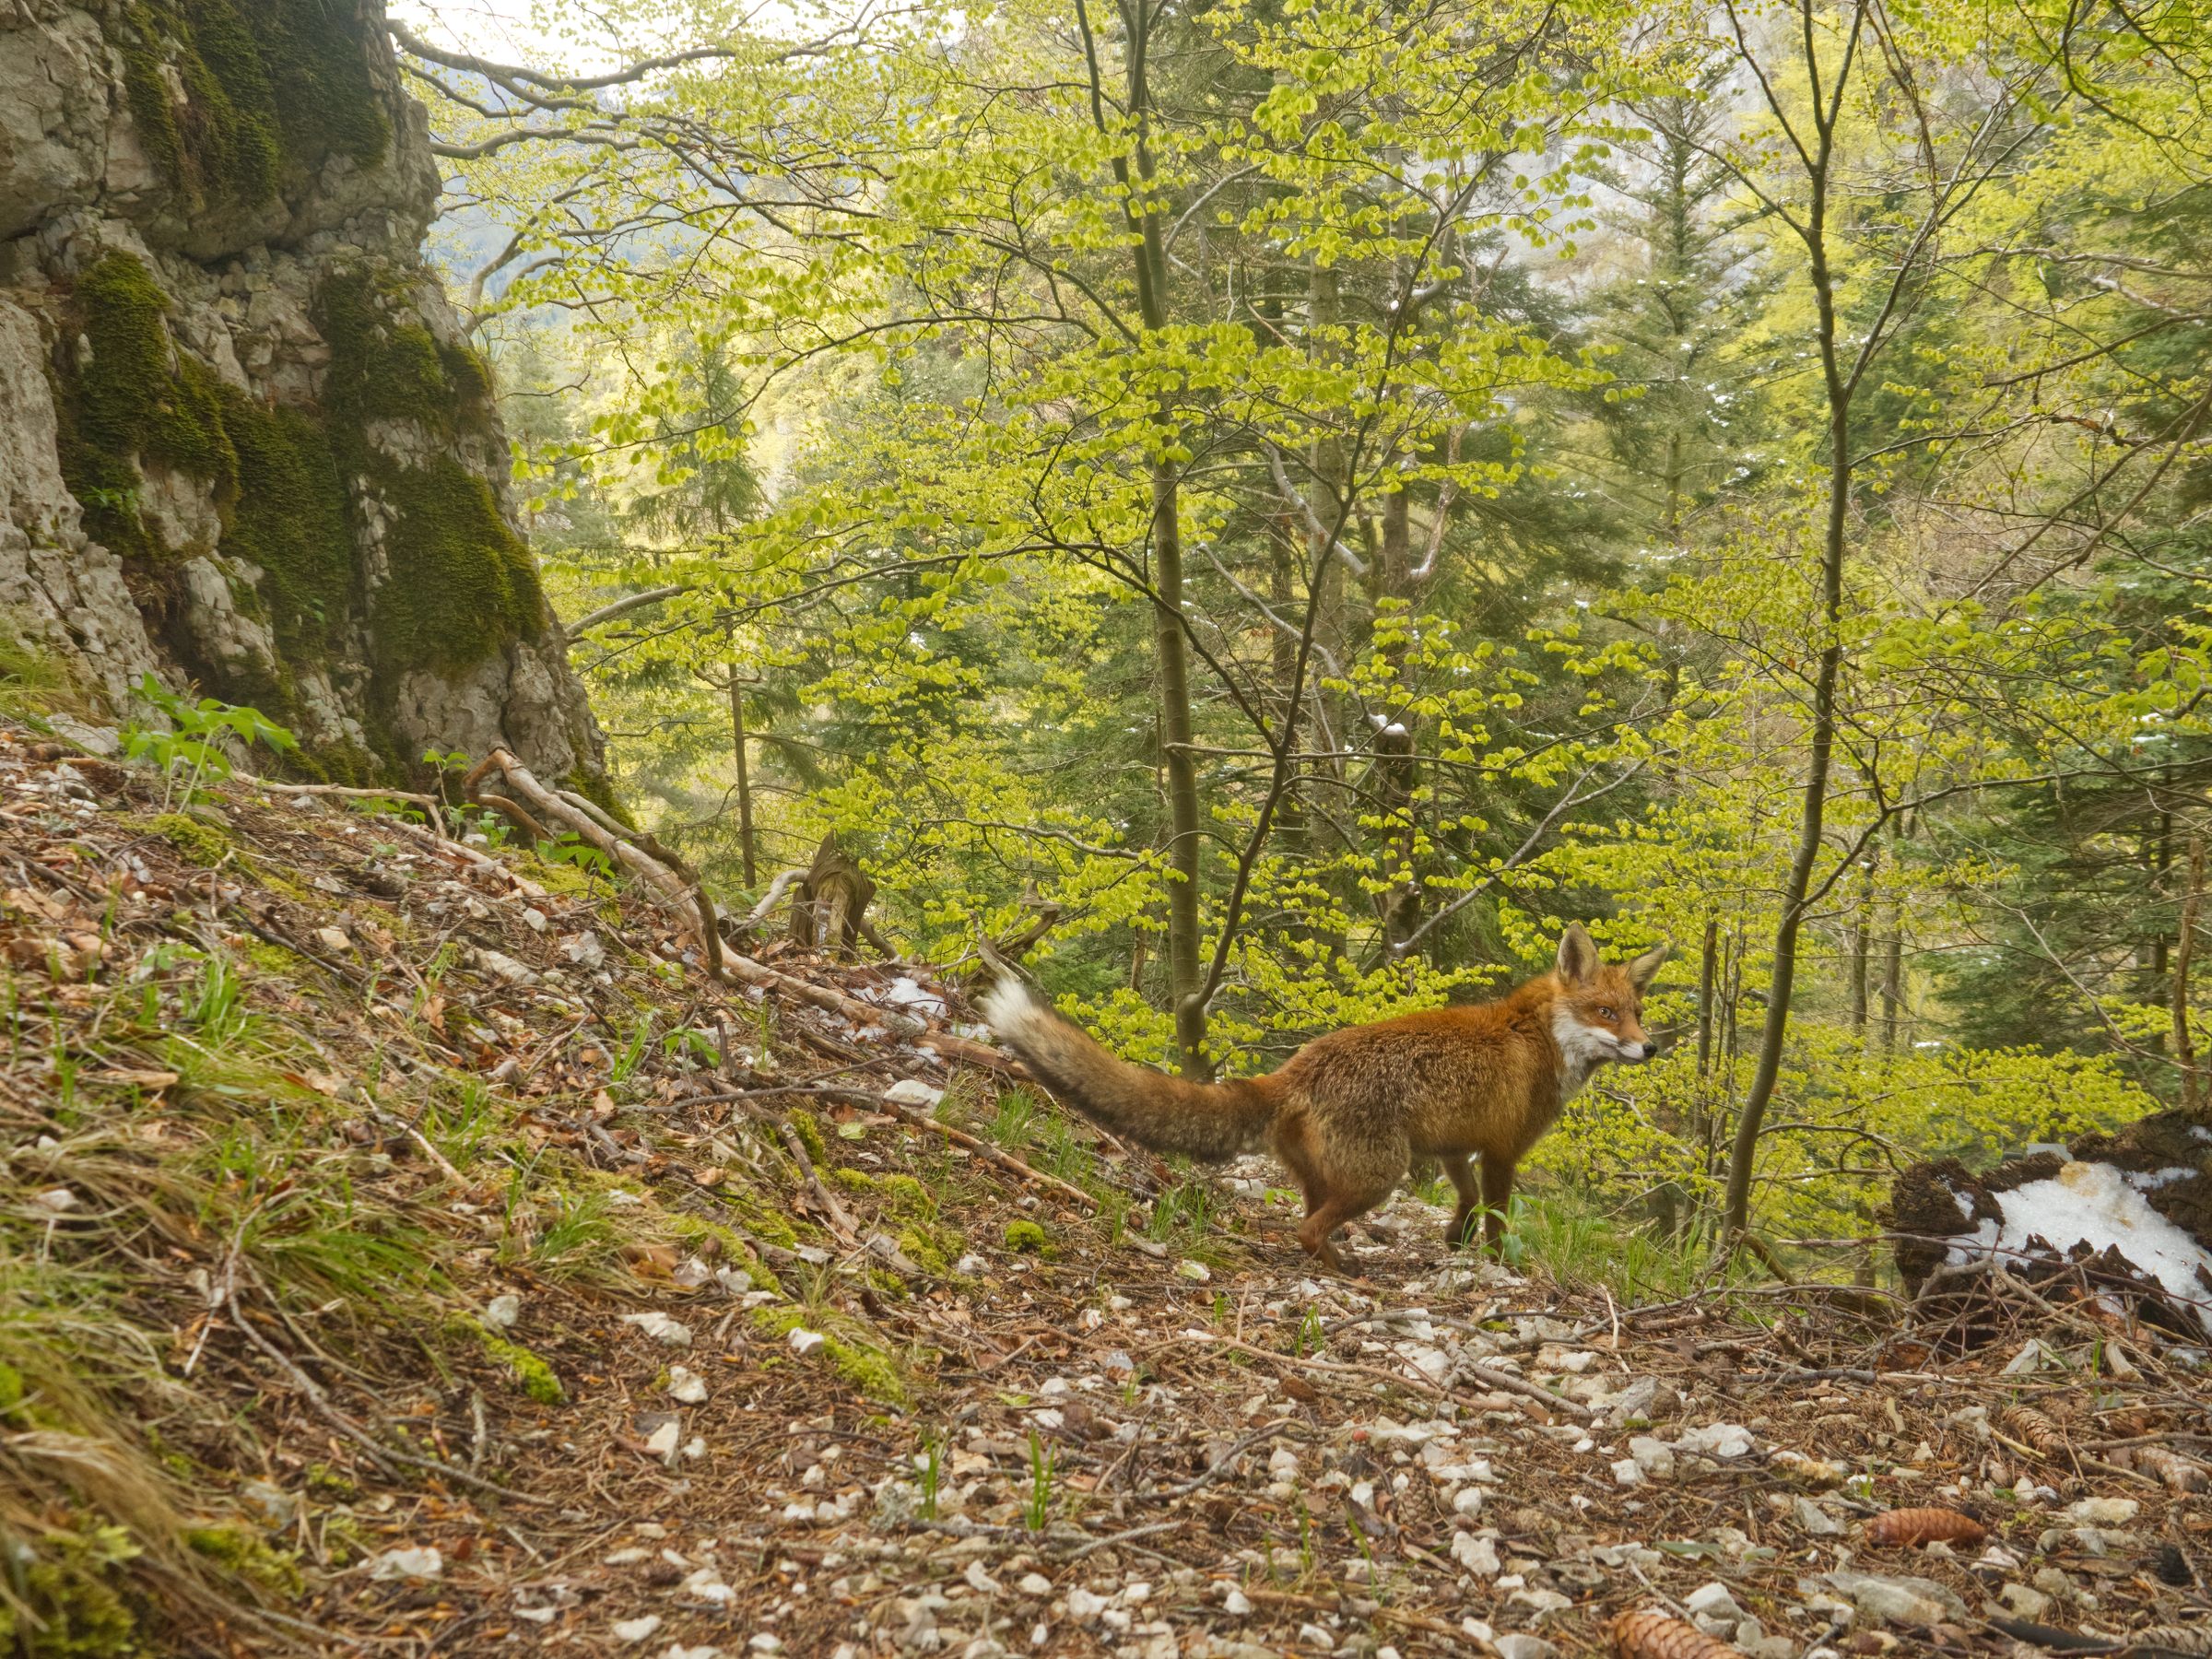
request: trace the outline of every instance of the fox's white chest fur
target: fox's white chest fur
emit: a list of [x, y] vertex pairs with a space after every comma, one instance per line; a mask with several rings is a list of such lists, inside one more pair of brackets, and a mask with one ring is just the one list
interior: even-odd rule
[[1609, 1031], [1587, 1025], [1577, 1018], [1571, 1007], [1561, 1006], [1552, 1015], [1552, 1031], [1559, 1057], [1558, 1077], [1559, 1107], [1563, 1108], [1600, 1065], [1621, 1057], [1619, 1041]]

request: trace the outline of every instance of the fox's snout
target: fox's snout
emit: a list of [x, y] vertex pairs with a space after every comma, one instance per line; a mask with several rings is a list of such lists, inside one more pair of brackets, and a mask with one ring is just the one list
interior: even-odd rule
[[1622, 1042], [1619, 1047], [1620, 1061], [1629, 1064], [1641, 1064], [1655, 1057], [1658, 1047], [1655, 1041], [1647, 1038], [1639, 1042]]

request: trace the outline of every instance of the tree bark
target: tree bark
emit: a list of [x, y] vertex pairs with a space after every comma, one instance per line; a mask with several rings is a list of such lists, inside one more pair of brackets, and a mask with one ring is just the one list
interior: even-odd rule
[[758, 856], [753, 818], [747, 750], [748, 739], [744, 715], [742, 681], [736, 663], [728, 664], [728, 690], [738, 811], [742, 879], [748, 892], [757, 887]]
[[[1150, 437], [1151, 537], [1156, 644], [1159, 683], [1159, 736], [1169, 821], [1168, 950], [1171, 1009], [1181, 1071], [1186, 1077], [1209, 1080], [1212, 1071], [1203, 1048], [1206, 1019], [1200, 935], [1202, 841], [1186, 640], [1183, 633], [1183, 576], [1180, 523], [1180, 474], [1171, 454], [1178, 429], [1172, 399], [1163, 393], [1156, 406], [1158, 429]], [[1117, 153], [1112, 165], [1124, 199], [1125, 219], [1138, 234], [1131, 254], [1140, 319], [1146, 335], [1156, 335], [1169, 324], [1168, 270], [1158, 212], [1146, 194], [1142, 210], [1134, 205], [1151, 185], [1155, 172], [1147, 139], [1151, 107], [1147, 64], [1149, 34], [1158, 15], [1145, 0], [1125, 6], [1126, 108], [1133, 126], [1133, 159]], [[1094, 121], [1101, 133], [1107, 132], [1095, 41], [1085, 5], [1078, 0], [1077, 16], [1089, 73]]]
[[2187, 852], [2187, 887], [2183, 899], [2178, 938], [2172, 959], [2171, 1000], [2174, 1053], [2180, 1070], [2182, 1108], [2194, 1118], [2203, 1112], [2204, 1094], [2190, 1021], [2190, 979], [2206, 868], [2205, 836], [2195, 833], [2189, 838]]
[[1851, 386], [1841, 360], [1837, 306], [1825, 237], [1833, 129], [1821, 122], [1818, 152], [1808, 159], [1809, 201], [1804, 235], [1817, 313], [1818, 338], [1828, 411], [1827, 502], [1819, 558], [1819, 649], [1811, 699], [1806, 770], [1803, 785], [1799, 828], [1774, 933], [1766, 1010], [1752, 1082], [1739, 1114], [1729, 1165], [1724, 1216], [1724, 1235], [1733, 1242], [1746, 1234], [1759, 1136], [1779, 1076], [1788, 1032], [1801, 935], [1822, 839], [1837, 729], [1838, 688], [1843, 661], [1841, 629], [1844, 565], [1853, 469], [1850, 444]]

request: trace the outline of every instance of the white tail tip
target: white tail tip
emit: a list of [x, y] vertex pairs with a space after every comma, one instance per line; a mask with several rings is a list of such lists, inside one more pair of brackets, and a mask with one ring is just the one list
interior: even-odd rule
[[987, 1023], [1002, 1037], [1008, 1037], [1035, 1021], [1041, 1010], [1026, 986], [1012, 976], [1004, 976], [997, 981], [982, 999], [981, 1009]]

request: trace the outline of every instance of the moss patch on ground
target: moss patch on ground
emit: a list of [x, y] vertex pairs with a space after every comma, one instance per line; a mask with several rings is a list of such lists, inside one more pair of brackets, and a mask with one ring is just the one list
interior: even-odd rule
[[[847, 1383], [866, 1397], [888, 1405], [903, 1406], [908, 1398], [908, 1383], [899, 1365], [888, 1354], [862, 1343], [822, 1331], [825, 1340], [819, 1354]], [[787, 1305], [755, 1309], [749, 1317], [756, 1329], [775, 1341], [786, 1340], [794, 1329], [814, 1328], [806, 1311]]]
[[145, 822], [147, 831], [159, 836], [194, 863], [206, 866], [217, 865], [231, 850], [232, 844], [229, 836], [220, 830], [180, 811], [158, 814]]
[[500, 1335], [477, 1321], [464, 1319], [456, 1321], [457, 1327], [475, 1339], [487, 1356], [508, 1371], [524, 1395], [541, 1405], [552, 1406], [566, 1403], [566, 1393], [552, 1365], [528, 1347]]
[[188, 1527], [182, 1539], [194, 1553], [272, 1593], [294, 1598], [304, 1591], [303, 1577], [295, 1553], [275, 1549], [247, 1527], [236, 1524], [217, 1524]]

